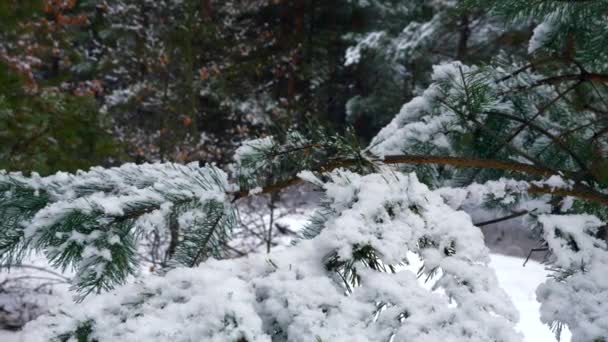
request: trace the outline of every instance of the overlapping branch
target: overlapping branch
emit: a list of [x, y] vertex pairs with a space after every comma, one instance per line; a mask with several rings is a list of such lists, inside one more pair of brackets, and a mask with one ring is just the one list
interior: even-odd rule
[[[382, 159], [370, 160], [370, 162], [388, 165], [404, 164], [431, 165], [444, 165], [448, 166], [491, 169], [515, 172], [533, 176], [549, 177], [555, 174], [553, 170], [546, 168], [529, 164], [501, 160], [481, 159], [447, 156], [415, 155], [389, 155]], [[574, 197], [608, 206], [608, 196], [602, 193], [583, 185], [579, 184], [567, 188], [553, 187], [545, 185], [536, 185], [530, 182], [527, 191], [530, 194], [568, 196]], [[274, 193], [303, 182], [302, 178], [295, 177], [263, 187], [261, 191], [256, 191], [255, 194], [267, 194]], [[324, 172], [328, 172], [341, 167], [349, 167], [355, 165], [361, 161], [357, 159], [344, 159], [340, 160], [335, 160], [314, 171]], [[245, 189], [233, 193], [234, 201], [251, 195], [249, 189]]]

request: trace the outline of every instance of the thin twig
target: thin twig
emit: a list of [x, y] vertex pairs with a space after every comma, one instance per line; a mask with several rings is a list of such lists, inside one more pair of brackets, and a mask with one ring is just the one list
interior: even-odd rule
[[36, 270], [38, 271], [47, 273], [53, 275], [62, 279], [66, 281], [66, 282], [70, 282], [72, 280], [71, 279], [51, 270], [47, 269], [46, 268], [33, 265], [15, 264], [11, 265], [8, 265], [2, 266], [10, 269], [11, 268], [19, 268]]
[[526, 215], [527, 214], [531, 212], [527, 210], [522, 210], [524, 211], [515, 212], [509, 215], [502, 217], [490, 220], [477, 223], [474, 223], [475, 226], [480, 227], [486, 226], [492, 224], [501, 222]]
[[534, 252], [548, 251], [549, 249], [548, 247], [544, 247], [542, 248], [535, 248], [531, 249], [528, 255], [523, 264], [524, 268], [531, 257]]

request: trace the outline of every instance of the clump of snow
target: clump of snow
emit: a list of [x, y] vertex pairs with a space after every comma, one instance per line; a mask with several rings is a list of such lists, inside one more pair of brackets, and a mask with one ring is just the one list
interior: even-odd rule
[[359, 39], [358, 45], [352, 46], [347, 48], [345, 57], [345, 61], [344, 65], [348, 66], [359, 63], [361, 56], [362, 52], [367, 49], [372, 49], [377, 48], [380, 44], [382, 40], [386, 35], [386, 33], [382, 31], [377, 32], [373, 32], [366, 34], [363, 38]]
[[[434, 66], [432, 77], [433, 83], [420, 95], [404, 105], [394, 119], [377, 134], [370, 144], [370, 152], [381, 157], [386, 155], [403, 153], [403, 151], [411, 151], [422, 145], [429, 145], [438, 152], [447, 153], [452, 151], [448, 132], [459, 132], [463, 130], [457, 113], [441, 105], [442, 100], [458, 91], [463, 85], [462, 76], [475, 70], [458, 62], [452, 62]], [[455, 82], [457, 89], [452, 86], [446, 87], [447, 82]]]
[[520, 197], [525, 195], [530, 183], [523, 181], [518, 181], [510, 179], [503, 178], [493, 181], [489, 181], [483, 184], [473, 183], [465, 187], [458, 188], [444, 187], [435, 190], [453, 209], [461, 209], [467, 207], [479, 207], [489, 199], [495, 200], [506, 205], [514, 203]]
[[239, 148], [235, 152], [234, 159], [237, 165], [242, 165], [244, 161], [253, 156], [259, 155], [261, 152], [269, 149], [276, 145], [275, 139], [271, 136], [250, 140], [243, 142]]
[[308, 170], [305, 170], [298, 173], [297, 176], [301, 179], [312, 184], [319, 185], [323, 184], [323, 183], [313, 172]]
[[546, 186], [552, 189], [553, 190], [560, 188], [569, 189], [571, 189], [574, 183], [573, 181], [569, 180], [564, 180], [561, 176], [557, 175], [553, 175], [546, 179], [541, 181], [535, 181], [531, 183], [540, 187]]
[[[364, 176], [344, 171], [335, 171], [324, 188], [336, 214], [329, 218], [323, 230], [314, 239], [301, 241], [295, 246], [267, 255], [256, 254], [237, 260], [209, 261], [194, 269], [175, 269], [163, 277], [151, 276], [107, 294], [88, 298], [83, 304], [64, 308], [27, 326], [25, 337], [29, 342], [43, 341], [75, 330], [78, 324], [91, 323], [93, 338], [101, 342], [119, 340], [181, 340], [234, 341], [241, 339], [252, 342], [273, 340], [308, 341], [315, 339], [330, 341], [450, 341], [521, 341], [521, 336], [513, 328], [518, 315], [507, 295], [499, 288], [495, 274], [488, 266], [489, 258], [481, 232], [474, 226], [466, 213], [449, 208], [439, 195], [432, 192], [412, 175], [389, 172]], [[365, 246], [371, 247], [384, 264], [405, 262], [412, 252], [424, 258], [424, 274], [441, 274], [432, 290], [420, 285], [415, 273], [409, 270], [387, 273], [367, 268], [356, 262], [356, 252]], [[354, 261], [359, 286], [348, 292], [339, 277], [340, 270], [330, 269], [327, 262], [329, 256], [343, 262]]]
[[259, 187], [256, 187], [250, 190], [249, 193], [251, 195], [255, 195], [259, 194], [263, 192], [263, 188], [258, 186]]
[[544, 45], [550, 41], [551, 35], [555, 30], [555, 26], [553, 23], [553, 19], [550, 15], [545, 21], [536, 26], [533, 32], [533, 34], [529, 41], [528, 49], [528, 53], [532, 53], [539, 49]]
[[565, 324], [571, 330], [573, 342], [594, 341], [603, 341], [608, 335], [608, 278], [606, 274], [606, 265], [608, 265], [608, 246], [606, 240], [597, 237], [600, 229], [604, 229], [605, 224], [595, 217], [590, 215], [544, 215], [538, 218], [542, 225], [545, 239], [553, 255], [552, 266], [554, 274], [537, 289], [537, 298], [541, 305], [541, 320], [550, 325], [555, 326], [557, 335], [561, 331], [560, 324]]

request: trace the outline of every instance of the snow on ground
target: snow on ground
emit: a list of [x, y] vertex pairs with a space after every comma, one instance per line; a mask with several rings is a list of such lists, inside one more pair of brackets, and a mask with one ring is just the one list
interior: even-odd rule
[[[540, 322], [539, 317], [539, 303], [536, 301], [535, 290], [538, 285], [545, 280], [547, 273], [543, 264], [532, 261], [528, 262], [526, 266], [522, 268], [523, 260], [519, 258], [493, 254], [491, 264], [496, 270], [500, 282], [502, 286], [512, 298], [516, 306], [520, 312], [520, 322], [518, 327], [525, 336], [525, 340], [531, 342], [552, 342], [556, 341], [554, 335], [548, 327]], [[26, 342], [20, 338], [19, 333], [4, 331], [0, 330], [0, 342]], [[566, 330], [562, 336], [562, 341], [569, 341], [570, 335]]]
[[[539, 321], [539, 311], [540, 303], [537, 302], [535, 292], [538, 285], [546, 279], [548, 273], [545, 269], [545, 266], [537, 262], [530, 261], [523, 267], [523, 259], [494, 254], [492, 256], [491, 265], [496, 271], [500, 284], [511, 297], [517, 308], [520, 313], [520, 321], [517, 327], [523, 332], [526, 341], [533, 342], [556, 342], [555, 336], [548, 326]], [[561, 340], [566, 341], [570, 341], [570, 334], [565, 328]]]
[[72, 296], [69, 291], [68, 278], [58, 272], [52, 270], [46, 261], [40, 257], [32, 257], [28, 264], [21, 267], [14, 267], [9, 270], [4, 269], [0, 270], [0, 322], [4, 326], [0, 326], [0, 342], [26, 342], [19, 333], [7, 330], [1, 328], [18, 327], [52, 308], [60, 307], [63, 303], [71, 300]]
[[0, 330], [0, 341], [5, 342], [25, 342], [24, 340], [19, 337], [19, 333], [4, 330]]

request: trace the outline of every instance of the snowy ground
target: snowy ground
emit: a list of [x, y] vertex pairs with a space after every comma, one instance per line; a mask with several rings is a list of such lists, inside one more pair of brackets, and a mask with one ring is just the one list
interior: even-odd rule
[[[542, 324], [539, 319], [539, 304], [536, 300], [535, 292], [537, 285], [544, 281], [547, 275], [544, 265], [536, 262], [530, 261], [522, 268], [523, 259], [494, 254], [492, 258], [491, 266], [495, 269], [501, 285], [511, 297], [520, 313], [520, 320], [518, 327], [525, 336], [525, 341], [532, 342], [555, 342], [556, 340], [554, 335], [547, 325]], [[570, 333], [565, 329], [562, 335], [562, 341], [570, 341]]]
[[[501, 284], [505, 290], [509, 293], [520, 312], [520, 322], [518, 326], [525, 336], [525, 340], [529, 342], [552, 342], [556, 341], [554, 336], [548, 327], [540, 322], [538, 311], [539, 305], [535, 299], [535, 290], [538, 284], [545, 280], [547, 273], [543, 265], [536, 262], [531, 261], [524, 267], [522, 267], [523, 260], [519, 258], [509, 257], [496, 254], [492, 256], [492, 265], [496, 270]], [[21, 338], [18, 333], [9, 332], [0, 330], [0, 342], [27, 342]], [[562, 337], [562, 341], [569, 341], [569, 335], [566, 331]]]

